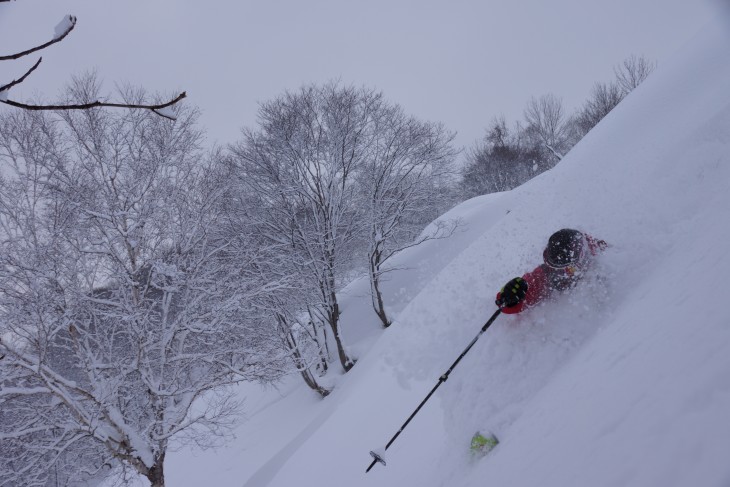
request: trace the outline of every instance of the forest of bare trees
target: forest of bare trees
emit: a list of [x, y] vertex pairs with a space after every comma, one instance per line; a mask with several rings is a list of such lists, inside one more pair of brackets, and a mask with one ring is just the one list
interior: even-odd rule
[[[2, 322], [2, 420], [3, 484], [18, 485], [16, 474], [23, 474], [23, 486], [43, 482], [43, 465], [52, 461], [65, 465], [77, 464], [80, 456], [90, 475], [110, 465], [127, 465], [148, 477], [153, 485], [162, 485], [164, 456], [169, 438], [188, 436], [199, 442], [222, 432], [236, 410], [236, 401], [226, 387], [241, 380], [275, 380], [286, 371], [286, 356], [279, 352], [273, 331], [252, 320], [255, 300], [284, 281], [273, 280], [260, 287], [248, 263], [262, 260], [255, 246], [244, 246], [244, 252], [232, 252], [235, 243], [219, 229], [216, 209], [223, 192], [210, 177], [212, 160], [203, 153], [195, 109], [178, 108], [175, 124], [148, 111], [15, 112], [3, 115], [0, 124], [0, 156], [5, 174], [0, 189], [0, 246], [0, 318]], [[80, 100], [96, 96], [93, 77], [70, 88]], [[142, 91], [119, 95], [131, 101], [142, 99]]]
[[263, 104], [259, 112], [259, 130], [246, 130], [243, 139], [231, 147], [230, 179], [238, 182], [233, 190], [252, 199], [249, 212], [241, 212], [241, 219], [257, 225], [253, 232], [263, 238], [265, 246], [282, 245], [288, 258], [276, 261], [285, 268], [276, 272], [298, 277], [301, 303], [305, 304], [307, 325], [300, 323], [283, 309], [273, 310], [281, 321], [312, 329], [313, 337], [331, 335], [341, 365], [346, 372], [356, 361], [347, 352], [339, 323], [340, 313], [337, 292], [352, 272], [367, 261], [374, 293], [374, 306], [386, 327], [389, 323], [377, 292], [382, 263], [398, 248], [412, 243], [416, 235], [444, 206], [431, 189], [442, 181], [456, 154], [450, 144], [453, 136], [439, 125], [420, 122], [403, 114], [402, 109], [385, 101], [381, 93], [330, 83], [322, 86], [307, 86]]
[[[339, 324], [338, 290], [358, 271], [371, 276], [376, 315], [385, 327], [390, 323], [378, 289], [385, 261], [398, 250], [430, 238], [444, 238], [453, 227], [445, 224], [419, 237], [424, 227], [447, 207], [447, 177], [455, 156], [451, 134], [440, 125], [420, 122], [385, 100], [380, 92], [332, 84], [305, 87], [261, 105], [259, 128], [246, 131], [241, 141], [226, 149], [204, 150], [195, 108], [174, 106], [174, 122], [146, 110], [109, 111], [101, 109], [45, 111], [18, 110], [0, 114], [0, 155], [6, 175], [0, 183], [0, 270], [1, 367], [3, 371], [0, 420], [3, 484], [45, 485], [52, 471], [74, 472], [74, 480], [132, 468], [156, 486], [164, 484], [164, 458], [170, 439], [206, 444], [225, 434], [238, 406], [229, 386], [241, 381], [274, 382], [285, 374], [300, 373], [310, 387], [325, 397], [330, 390], [319, 382], [336, 359], [346, 372], [354, 366]], [[66, 92], [69, 100], [97, 99], [100, 87], [94, 75], [75, 80]], [[134, 106], [147, 97], [144, 90], [127, 90], [116, 95]]]

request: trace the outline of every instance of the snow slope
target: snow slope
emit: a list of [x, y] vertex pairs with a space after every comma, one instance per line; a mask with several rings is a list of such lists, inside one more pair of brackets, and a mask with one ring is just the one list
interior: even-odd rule
[[[239, 439], [222, 454], [196, 461], [188, 451], [169, 454], [167, 472], [169, 485], [203, 485], [194, 472], [215, 473], [216, 485], [421, 486], [730, 486], [730, 312], [726, 282], [730, 273], [730, 25], [718, 21], [659, 69], [591, 132], [556, 168], [513, 191], [469, 200], [450, 212], [464, 221], [459, 235], [402, 253], [387, 285], [389, 304], [398, 320], [383, 332], [369, 308], [365, 283], [354, 283], [344, 297], [343, 331], [359, 360], [353, 371], [339, 378], [335, 392], [321, 402], [296, 385], [271, 408], [265, 408], [238, 429]], [[518, 316], [500, 317], [387, 452], [388, 467], [377, 465], [366, 475], [370, 450], [384, 445], [494, 311], [493, 295], [505, 281], [538, 265], [545, 240], [555, 230], [565, 226], [580, 228], [611, 243], [591, 275], [573, 292]], [[494, 430], [503, 442], [481, 461], [468, 456], [468, 442], [474, 430]], [[267, 461], [251, 461], [246, 449], [270, 452]], [[292, 425], [283, 434], [281, 424]]]

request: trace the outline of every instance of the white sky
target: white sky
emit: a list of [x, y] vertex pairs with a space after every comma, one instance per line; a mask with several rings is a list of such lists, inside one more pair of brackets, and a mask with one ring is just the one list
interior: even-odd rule
[[[595, 82], [611, 80], [614, 66], [634, 52], [661, 62], [696, 34], [716, 12], [712, 0], [479, 0], [371, 0], [364, 2], [338, 0], [201, 1], [179, 0], [67, 0], [19, 0], [0, 4], [0, 54], [6, 54], [49, 40], [57, 23], [68, 13], [78, 16], [78, 26], [65, 41], [43, 52], [44, 63], [24, 84], [14, 89], [11, 98], [25, 100], [38, 94], [50, 100], [73, 75], [95, 68], [110, 90], [116, 81], [142, 85], [151, 91], [188, 91], [188, 102], [202, 108], [202, 121], [212, 142], [227, 143], [236, 140], [241, 127], [254, 125], [257, 104], [309, 82], [323, 82], [336, 78], [348, 84], [364, 85], [382, 90], [390, 101], [403, 105], [407, 112], [424, 119], [443, 122], [448, 128], [458, 132], [457, 144], [470, 147], [481, 135], [491, 119], [503, 113], [511, 122], [519, 118], [529, 97], [551, 92], [562, 97], [571, 111], [586, 98]], [[30, 56], [20, 61], [0, 63], [0, 81], [6, 82], [20, 76], [37, 58]]]

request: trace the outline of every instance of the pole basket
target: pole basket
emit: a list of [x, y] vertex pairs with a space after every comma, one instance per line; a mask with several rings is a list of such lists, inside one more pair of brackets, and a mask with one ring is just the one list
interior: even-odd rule
[[376, 451], [371, 451], [369, 452], [376, 462], [380, 463], [384, 466], [386, 466], [386, 462], [384, 458], [384, 451], [382, 450], [374, 450]]

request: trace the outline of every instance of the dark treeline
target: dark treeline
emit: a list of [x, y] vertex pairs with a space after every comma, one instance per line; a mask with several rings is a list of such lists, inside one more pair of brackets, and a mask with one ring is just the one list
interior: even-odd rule
[[599, 82], [595, 84], [588, 99], [572, 114], [568, 114], [560, 98], [552, 94], [530, 98], [524, 110], [523, 119], [510, 127], [504, 117], [496, 117], [488, 127], [484, 138], [468, 151], [460, 185], [461, 195], [466, 198], [488, 193], [510, 190], [556, 165], [570, 149], [578, 142], [654, 70], [655, 64], [642, 57], [631, 56], [614, 69], [615, 79], [609, 82]]

